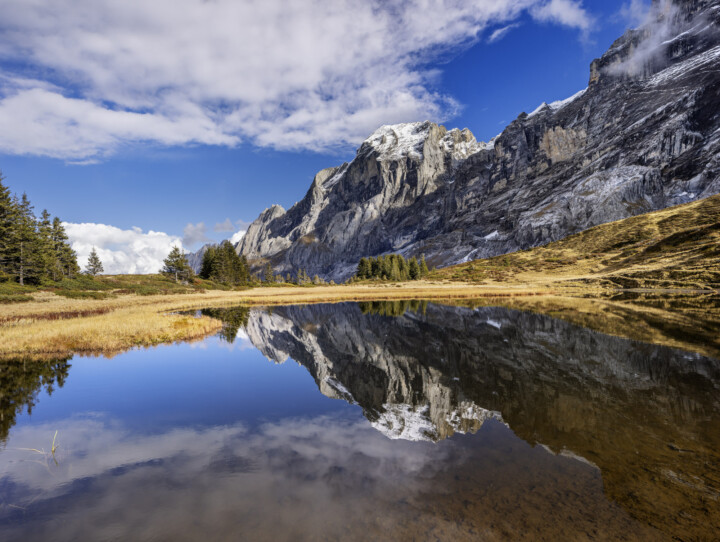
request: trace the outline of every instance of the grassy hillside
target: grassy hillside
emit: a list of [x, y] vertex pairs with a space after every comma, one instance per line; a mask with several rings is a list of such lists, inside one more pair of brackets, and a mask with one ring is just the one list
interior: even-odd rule
[[538, 283], [550, 279], [556, 284], [563, 282], [625, 288], [669, 288], [720, 289], [720, 194], [702, 200], [602, 225], [544, 246], [483, 260], [478, 260], [434, 271], [429, 278], [479, 283], [510, 282]]

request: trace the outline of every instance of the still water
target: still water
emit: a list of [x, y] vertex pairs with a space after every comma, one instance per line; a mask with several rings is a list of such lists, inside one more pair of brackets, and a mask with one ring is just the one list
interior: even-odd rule
[[720, 529], [720, 361], [692, 353], [612, 337], [549, 317], [501, 308], [462, 308], [415, 302], [323, 305], [206, 311], [226, 321], [224, 333], [201, 342], [130, 351], [110, 359], [81, 357], [42, 363], [4, 362], [0, 364], [0, 540], [519, 540], [718, 540]]

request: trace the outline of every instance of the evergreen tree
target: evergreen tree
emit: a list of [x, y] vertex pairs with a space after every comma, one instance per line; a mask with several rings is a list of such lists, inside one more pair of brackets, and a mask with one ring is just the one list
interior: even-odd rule
[[38, 228], [40, 251], [40, 257], [42, 268], [42, 277], [52, 277], [52, 273], [56, 263], [56, 259], [52, 235], [52, 229], [51, 216], [47, 210], [43, 210], [38, 224]]
[[55, 264], [56, 268], [52, 271], [52, 275], [53, 280], [59, 280], [64, 276], [71, 278], [80, 271], [77, 261], [77, 255], [68, 242], [68, 237], [60, 219], [55, 217], [52, 223], [52, 231], [51, 236], [55, 254]]
[[199, 274], [200, 277], [204, 279], [209, 279], [211, 275], [217, 251], [215, 246], [209, 246], [204, 253]]
[[[56, 243], [53, 237], [55, 222], [61, 227], [59, 219], [50, 222], [50, 214], [44, 210], [39, 221], [35, 216], [32, 205], [24, 193], [20, 199], [11, 195], [9, 189], [2, 184], [3, 178], [0, 172], [0, 273], [8, 274], [21, 284], [37, 283], [47, 278], [59, 279], [55, 272], [56, 262]], [[57, 247], [61, 250], [68, 272], [73, 272], [78, 268], [75, 254], [67, 243], [67, 237], [62, 229], [63, 236]]]
[[27, 281], [35, 282], [41, 277], [41, 262], [39, 256], [39, 238], [36, 220], [32, 210], [32, 206], [24, 193], [20, 200], [14, 197], [13, 206], [13, 219], [14, 223], [11, 229], [10, 244], [10, 259], [11, 271], [17, 276], [19, 284], [24, 285]]
[[10, 266], [11, 238], [13, 233], [14, 215], [13, 199], [9, 189], [3, 183], [4, 177], [0, 171], [0, 272], [11, 272]]
[[167, 257], [163, 260], [164, 266], [161, 270], [161, 273], [172, 278], [177, 282], [184, 281], [190, 281], [193, 275], [193, 271], [188, 262], [185, 254], [178, 246], [174, 246]]
[[391, 275], [391, 279], [397, 281], [405, 279], [401, 274], [400, 269], [400, 261], [403, 257], [399, 256], [394, 258], [392, 264]]
[[86, 274], [94, 276], [104, 271], [102, 263], [96, 251], [95, 247], [93, 247], [89, 256], [85, 271]]
[[272, 267], [270, 263], [269, 262], [265, 265], [264, 272], [264, 282], [265, 282], [269, 283], [274, 282], [274, 275]]
[[241, 285], [248, 284], [250, 280], [250, 274], [248, 262], [245, 256], [239, 256], [234, 247], [229, 241], [225, 240], [220, 245], [208, 247], [203, 256], [203, 261], [201, 265], [200, 277], [224, 284], [231, 285]]
[[411, 280], [417, 280], [420, 276], [420, 267], [417, 261], [416, 257], [412, 257], [409, 261], [408, 268], [408, 275]]
[[419, 265], [420, 269], [420, 276], [421, 278], [426, 276], [429, 272], [429, 271], [428, 267], [426, 263], [424, 253], [421, 257], [421, 260]]
[[361, 258], [360, 262], [359, 262], [356, 274], [357, 278], [363, 279], [370, 278], [371, 274], [371, 265], [367, 258]]

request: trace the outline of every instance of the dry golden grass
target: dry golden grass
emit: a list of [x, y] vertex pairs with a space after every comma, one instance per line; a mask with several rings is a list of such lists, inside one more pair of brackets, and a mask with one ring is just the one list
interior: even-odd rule
[[698, 201], [601, 225], [545, 246], [483, 260], [478, 260], [438, 270], [431, 275], [435, 279], [456, 280], [491, 285], [517, 283], [559, 289], [591, 285], [603, 288], [685, 288], [703, 290], [720, 289], [720, 194]]

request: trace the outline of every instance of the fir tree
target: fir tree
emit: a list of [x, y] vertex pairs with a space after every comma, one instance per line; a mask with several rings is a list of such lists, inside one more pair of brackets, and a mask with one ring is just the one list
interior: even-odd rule
[[426, 276], [429, 272], [429, 271], [428, 267], [426, 263], [424, 254], [421, 256], [421, 260], [419, 265], [420, 267], [420, 276], [421, 278]]
[[412, 257], [409, 261], [408, 266], [408, 273], [410, 280], [417, 280], [420, 276], [420, 267], [417, 261], [416, 257]]
[[52, 275], [53, 280], [59, 280], [64, 276], [71, 278], [79, 272], [79, 266], [77, 262], [77, 256], [74, 250], [70, 246], [68, 242], [68, 237], [60, 219], [55, 217], [52, 223], [52, 243], [55, 251], [56, 269], [53, 270]]
[[14, 210], [13, 217], [14, 223], [11, 229], [10, 244], [10, 259], [12, 272], [18, 277], [19, 284], [23, 285], [29, 281], [37, 281], [41, 275], [41, 262], [39, 256], [39, 238], [35, 216], [33, 214], [31, 205], [25, 193], [20, 200], [14, 198], [13, 204]]
[[201, 265], [200, 277], [224, 284], [229, 285], [242, 285], [247, 284], [250, 280], [250, 274], [249, 267], [246, 257], [238, 255], [234, 247], [229, 241], [225, 240], [220, 245], [208, 247], [203, 256], [203, 261]]
[[38, 228], [40, 252], [40, 257], [43, 277], [52, 277], [54, 268], [56, 267], [56, 259], [52, 235], [52, 229], [51, 216], [47, 210], [43, 210], [38, 224]]
[[264, 282], [271, 283], [269, 282], [274, 282], [274, 275], [272, 267], [270, 263], [269, 262], [265, 265], [264, 272]]
[[167, 257], [163, 260], [164, 266], [161, 270], [161, 273], [169, 277], [174, 278], [175, 282], [185, 281], [186, 282], [192, 280], [193, 272], [188, 262], [186, 256], [182, 250], [176, 245], [172, 249]]
[[370, 278], [371, 274], [371, 267], [370, 263], [367, 258], [361, 258], [357, 268], [356, 275], [358, 278], [363, 279]]
[[85, 273], [89, 275], [94, 276], [104, 271], [102, 263], [96, 251], [95, 247], [93, 247], [89, 256], [85, 271]]
[[5, 272], [11, 272], [10, 265], [11, 240], [12, 234], [14, 214], [13, 199], [9, 189], [3, 183], [4, 177], [0, 171], [0, 271]]

